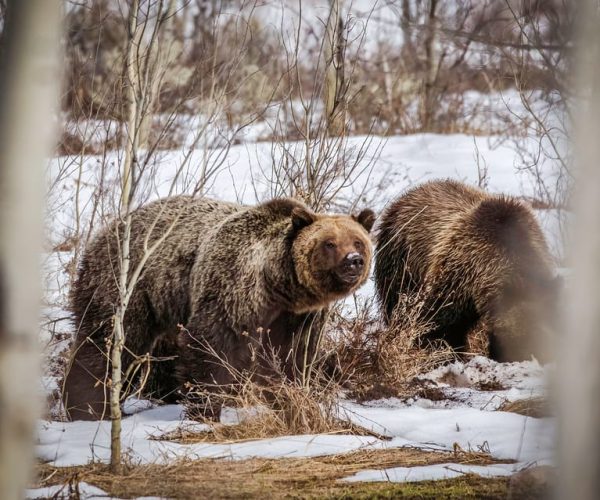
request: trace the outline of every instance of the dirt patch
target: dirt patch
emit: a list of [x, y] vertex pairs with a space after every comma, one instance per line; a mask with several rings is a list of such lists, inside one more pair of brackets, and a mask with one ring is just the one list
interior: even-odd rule
[[454, 398], [446, 394], [442, 388], [434, 386], [425, 386], [417, 391], [416, 396], [420, 398], [425, 399], [432, 401], [437, 401], [454, 400]]
[[509, 479], [483, 479], [477, 476], [466, 475], [455, 480], [415, 483], [345, 483], [338, 480], [362, 470], [407, 466], [420, 466], [448, 462], [486, 465], [495, 462], [487, 454], [468, 452], [458, 449], [454, 452], [438, 453], [409, 448], [366, 450], [341, 455], [303, 459], [200, 460], [185, 460], [168, 465], [127, 466], [122, 475], [113, 475], [105, 464], [92, 464], [84, 466], [59, 468], [43, 463], [38, 466], [37, 479], [32, 488], [60, 484], [74, 484], [84, 481], [100, 488], [111, 495], [123, 498], [143, 496], [156, 496], [174, 498], [387, 498], [402, 496], [413, 498], [505, 498]]
[[399, 397], [405, 393], [404, 389], [398, 385], [394, 386], [387, 383], [374, 383], [372, 384], [357, 385], [349, 394], [350, 399], [354, 399], [359, 403], [369, 401]]

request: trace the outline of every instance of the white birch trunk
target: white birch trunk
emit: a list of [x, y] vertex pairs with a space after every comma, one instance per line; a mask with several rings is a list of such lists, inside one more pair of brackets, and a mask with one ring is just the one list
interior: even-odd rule
[[131, 3], [128, 20], [129, 38], [126, 56], [126, 81], [127, 131], [125, 155], [122, 170], [120, 215], [123, 226], [123, 234], [120, 244], [120, 261], [118, 281], [120, 293], [120, 302], [113, 319], [113, 333], [110, 356], [111, 360], [110, 395], [111, 437], [111, 470], [115, 473], [119, 473], [121, 469], [121, 432], [122, 414], [120, 404], [122, 385], [122, 355], [125, 342], [124, 317], [127, 306], [126, 302], [130, 261], [130, 246], [132, 182], [137, 159], [139, 132], [138, 106], [139, 78], [137, 54], [141, 40], [138, 22], [139, 1], [135, 0]]
[[3, 499], [16, 499], [21, 497], [31, 471], [35, 423], [39, 410], [39, 363], [38, 324], [40, 300], [40, 276], [39, 271], [42, 237], [42, 218], [44, 163], [53, 145], [53, 121], [61, 76], [59, 70], [60, 2], [56, 0], [15, 0], [9, 6], [10, 11], [3, 65], [0, 69], [0, 393], [0, 490]]
[[[120, 214], [123, 230], [120, 243], [119, 272], [117, 279], [119, 286], [119, 304], [113, 319], [113, 332], [111, 348], [110, 406], [111, 424], [111, 470], [117, 474], [121, 469], [121, 430], [122, 414], [120, 404], [122, 394], [123, 378], [122, 356], [126, 338], [126, 333], [124, 319], [130, 298], [145, 261], [155, 248], [147, 249], [136, 268], [132, 270], [130, 257], [132, 200], [135, 193], [136, 183], [141, 174], [137, 156], [140, 146], [145, 146], [147, 131], [152, 118], [161, 82], [160, 72], [164, 69], [169, 60], [172, 37], [163, 40], [162, 36], [167, 27], [171, 26], [176, 4], [174, 0], [169, 0], [166, 9], [162, 0], [157, 5], [158, 18], [148, 41], [143, 38], [148, 26], [148, 19], [139, 24], [140, 0], [134, 0], [131, 4], [128, 19], [129, 39], [125, 63], [126, 86], [125, 103], [127, 107], [127, 132], [124, 161], [122, 167]], [[163, 42], [167, 44], [167, 48], [158, 46]], [[156, 244], [162, 242], [160, 237]]]

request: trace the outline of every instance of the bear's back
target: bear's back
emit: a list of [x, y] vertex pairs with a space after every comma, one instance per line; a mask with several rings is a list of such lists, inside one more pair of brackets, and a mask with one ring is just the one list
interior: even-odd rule
[[551, 272], [551, 260], [543, 234], [531, 209], [517, 198], [488, 193], [452, 180], [430, 181], [408, 191], [389, 206], [381, 218], [376, 250], [375, 276], [379, 297], [389, 316], [396, 305], [396, 291], [416, 292], [426, 283], [436, 281], [444, 288], [451, 288], [469, 294], [476, 288], [494, 287], [508, 275], [518, 280], [520, 276], [540, 275], [545, 279]]
[[[190, 270], [196, 258], [199, 241], [225, 218], [239, 210], [239, 205], [186, 196], [178, 196], [155, 201], [131, 212], [130, 277], [147, 253], [147, 257], [132, 297], [132, 313], [142, 301], [150, 308], [155, 320], [160, 324], [163, 318], [169, 322], [175, 317], [184, 320], [189, 308], [188, 290]], [[78, 325], [84, 317], [106, 315], [106, 311], [114, 311], [118, 302], [118, 275], [120, 267], [119, 260], [123, 234], [122, 224], [115, 220], [101, 230], [92, 240], [84, 252], [76, 280], [71, 291], [71, 307]], [[104, 321], [105, 317], [97, 317], [95, 321]]]
[[[411, 189], [394, 201], [384, 212], [381, 217], [377, 236], [375, 272], [379, 282], [400, 280], [408, 287], [423, 279], [426, 275], [435, 245], [445, 238], [449, 227], [468, 214], [484, 197], [483, 192], [451, 180], [429, 182]], [[387, 294], [386, 290], [381, 289], [380, 294]], [[400, 271], [403, 276], [397, 276]]]

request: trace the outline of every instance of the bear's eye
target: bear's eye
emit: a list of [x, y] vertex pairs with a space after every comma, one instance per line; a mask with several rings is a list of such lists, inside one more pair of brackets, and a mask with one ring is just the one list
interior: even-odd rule
[[331, 242], [332, 241], [328, 241], [325, 243], [325, 247], [328, 249], [332, 249], [336, 248], [336, 247], [335, 243]]
[[362, 249], [364, 245], [363, 244], [361, 241], [357, 240], [354, 243], [356, 249]]

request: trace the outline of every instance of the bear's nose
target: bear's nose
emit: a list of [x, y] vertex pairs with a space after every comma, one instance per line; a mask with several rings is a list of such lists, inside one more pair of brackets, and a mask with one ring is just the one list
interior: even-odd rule
[[344, 262], [345, 266], [352, 270], [361, 271], [364, 266], [364, 258], [360, 253], [354, 252], [355, 253], [350, 253], [345, 257]]

